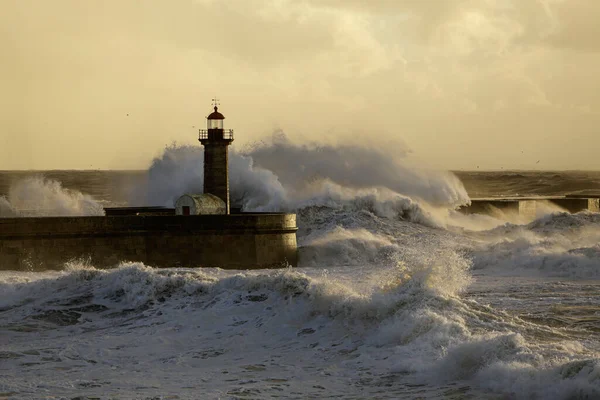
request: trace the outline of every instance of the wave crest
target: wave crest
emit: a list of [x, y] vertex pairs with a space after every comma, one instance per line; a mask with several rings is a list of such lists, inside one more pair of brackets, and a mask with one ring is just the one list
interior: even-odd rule
[[103, 206], [92, 197], [75, 190], [63, 188], [60, 182], [39, 176], [24, 178], [11, 186], [7, 198], [0, 197], [0, 217], [29, 217], [52, 216], [95, 216], [104, 215]]

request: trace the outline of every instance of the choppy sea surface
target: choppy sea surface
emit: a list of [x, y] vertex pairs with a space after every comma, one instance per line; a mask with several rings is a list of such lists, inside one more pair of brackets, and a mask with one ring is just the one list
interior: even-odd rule
[[[600, 193], [600, 172], [461, 172], [430, 176], [407, 168], [396, 176], [372, 169], [364, 179], [351, 169], [346, 176], [328, 165], [325, 171], [307, 171], [300, 186], [297, 176], [260, 152], [232, 158], [232, 199], [247, 210], [284, 210], [298, 213], [300, 265], [295, 269], [244, 271], [193, 268], [161, 269], [125, 260], [108, 271], [77, 261], [56, 272], [0, 271], [0, 398], [86, 399], [90, 398], [147, 399], [379, 398], [384, 399], [600, 399], [600, 215], [591, 213], [568, 214], [551, 207], [530, 221], [462, 215], [452, 209], [472, 197]], [[60, 215], [97, 214], [93, 205], [168, 204], [177, 193], [202, 187], [196, 150], [172, 148], [147, 171], [80, 171], [0, 172], [0, 188], [6, 215], [37, 209]], [[331, 160], [331, 154], [309, 155]], [[354, 157], [337, 154], [351, 163]]]

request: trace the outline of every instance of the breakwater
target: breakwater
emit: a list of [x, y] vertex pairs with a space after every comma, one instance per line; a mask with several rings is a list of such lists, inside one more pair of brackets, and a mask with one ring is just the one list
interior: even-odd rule
[[527, 217], [535, 217], [537, 209], [540, 204], [550, 204], [570, 213], [576, 213], [582, 211], [600, 212], [600, 198], [589, 196], [568, 195], [564, 196], [549, 196], [527, 197], [504, 197], [482, 198], [471, 199], [471, 204], [467, 206], [463, 206], [460, 211], [466, 214], [492, 214], [497, 210], [504, 212], [508, 212]]
[[155, 267], [218, 267], [226, 269], [247, 269], [280, 267], [297, 264], [296, 215], [279, 213], [255, 213], [227, 215], [175, 216], [152, 215], [148, 216], [73, 217], [0, 218], [0, 269], [34, 270], [49, 269], [61, 269], [69, 260], [87, 260], [96, 267], [111, 267], [122, 261], [139, 261]]

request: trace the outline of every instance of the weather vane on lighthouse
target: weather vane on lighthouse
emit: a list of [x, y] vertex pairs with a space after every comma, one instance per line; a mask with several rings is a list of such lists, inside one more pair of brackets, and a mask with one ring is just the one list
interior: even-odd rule
[[216, 97], [212, 99], [214, 110], [207, 118], [207, 130], [199, 130], [199, 140], [204, 147], [204, 193], [209, 193], [218, 197], [224, 201], [226, 206], [226, 214], [230, 213], [229, 185], [228, 172], [228, 146], [234, 141], [233, 130], [224, 130], [223, 123], [225, 116], [218, 111], [219, 99]]

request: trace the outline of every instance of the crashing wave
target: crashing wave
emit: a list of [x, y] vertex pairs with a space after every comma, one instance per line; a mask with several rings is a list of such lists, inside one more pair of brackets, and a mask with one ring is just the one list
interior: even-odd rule
[[[118, 362], [121, 369], [133, 366], [129, 360], [152, 364], [173, 355], [173, 345], [178, 349], [178, 362], [169, 367], [180, 377], [186, 376], [188, 365], [199, 353], [218, 357], [221, 366], [258, 356], [255, 349], [266, 348], [302, 368], [334, 361], [343, 374], [358, 380], [366, 369], [375, 377], [395, 373], [435, 387], [458, 381], [479, 389], [515, 398], [544, 398], [553, 393], [560, 398], [579, 396], [594, 398], [599, 392], [598, 361], [588, 349], [563, 343], [561, 332], [520, 320], [486, 306], [462, 299], [460, 295], [468, 283], [469, 261], [455, 253], [439, 253], [419, 265], [399, 264], [394, 268], [375, 270], [369, 283], [359, 282], [353, 272], [345, 281], [340, 274], [316, 274], [295, 270], [244, 272], [233, 273], [219, 270], [153, 269], [138, 263], [124, 263], [116, 269], [107, 271], [74, 264], [70, 270], [39, 275], [0, 276], [0, 307], [3, 311], [3, 326], [27, 325], [29, 330], [43, 330], [48, 335], [62, 335], [61, 331], [104, 332], [81, 353], [66, 358], [71, 364], [81, 358], [88, 359], [103, 348], [103, 362], [98, 368]], [[137, 337], [145, 334], [145, 348], [154, 350], [139, 353], [138, 344], [119, 341], [118, 354], [107, 351], [112, 335], [122, 335], [126, 332]], [[279, 376], [293, 383], [295, 374], [276, 366]], [[223, 344], [243, 340], [246, 345], [232, 352]], [[269, 377], [273, 372], [268, 363], [255, 372]], [[531, 335], [549, 337], [546, 342], [534, 344], [528, 339]], [[31, 354], [32, 361], [48, 357], [46, 353]], [[340, 377], [328, 377], [333, 383]], [[53, 365], [60, 366], [63, 361], [55, 361]], [[217, 385], [220, 378], [210, 381]]]
[[[325, 206], [335, 208], [366, 209], [382, 217], [403, 219], [432, 226], [442, 226], [442, 222], [423, 207], [425, 203], [438, 207], [453, 208], [469, 201], [463, 186], [454, 175], [440, 172], [426, 172], [401, 164], [390, 156], [372, 150], [357, 148], [341, 148], [310, 146], [296, 146], [286, 141], [258, 146], [244, 153], [230, 151], [230, 194], [232, 206], [249, 212], [282, 211], [297, 211], [308, 206]], [[203, 192], [203, 150], [196, 146], [183, 146], [173, 145], [166, 148], [162, 155], [154, 160], [148, 172], [148, 179], [145, 185], [138, 187], [130, 203], [138, 205], [156, 205], [173, 206], [175, 200], [182, 193]], [[277, 155], [277, 160], [267, 161], [266, 155]], [[339, 161], [343, 167], [333, 167]], [[364, 176], [370, 177], [369, 185]]]
[[39, 176], [34, 176], [20, 180], [10, 186], [8, 196], [0, 198], [0, 217], [29, 217], [52, 216], [96, 216], [105, 215], [102, 205], [92, 197], [75, 190], [63, 188], [60, 182]]

